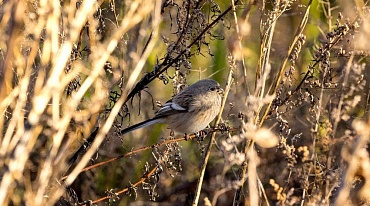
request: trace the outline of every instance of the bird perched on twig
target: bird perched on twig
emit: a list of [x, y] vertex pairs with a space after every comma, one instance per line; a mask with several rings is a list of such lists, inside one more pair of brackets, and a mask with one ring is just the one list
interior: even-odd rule
[[197, 82], [186, 88], [164, 104], [162, 108], [156, 112], [155, 116], [152, 118], [131, 126], [120, 131], [119, 134], [122, 135], [140, 128], [148, 126], [157, 123], [166, 123], [169, 127], [171, 129], [178, 132], [186, 134], [190, 134], [198, 132], [203, 129], [216, 117], [220, 110], [223, 90], [220, 87], [219, 82], [209, 79], [205, 79]]

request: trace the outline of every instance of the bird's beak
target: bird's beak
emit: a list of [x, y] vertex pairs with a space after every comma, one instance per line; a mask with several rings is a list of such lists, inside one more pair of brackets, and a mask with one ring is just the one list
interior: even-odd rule
[[217, 93], [221, 95], [225, 94], [224, 93], [224, 90], [222, 88], [218, 87], [217, 89]]

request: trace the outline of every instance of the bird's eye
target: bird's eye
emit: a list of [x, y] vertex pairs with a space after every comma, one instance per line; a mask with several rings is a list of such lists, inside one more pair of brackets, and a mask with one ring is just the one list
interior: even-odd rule
[[211, 91], [215, 91], [217, 89], [215, 87], [211, 87], [210, 89]]

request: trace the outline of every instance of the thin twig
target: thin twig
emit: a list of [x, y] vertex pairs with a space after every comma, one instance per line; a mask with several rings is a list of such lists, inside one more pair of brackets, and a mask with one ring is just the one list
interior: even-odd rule
[[[206, 168], [207, 168], [207, 164], [210, 156], [212, 145], [214, 141], [216, 133], [217, 132], [213, 132], [208, 144], [203, 161], [201, 172], [199, 176], [198, 181], [197, 188], [195, 193], [195, 197], [192, 204], [194, 206], [198, 205], [199, 200], [203, 182], [204, 177]], [[229, 93], [233, 80], [233, 71], [234, 70], [230, 69], [227, 82], [225, 89], [224, 96], [222, 102], [220, 111], [219, 115], [218, 115], [214, 125], [218, 125], [220, 123], [222, 115], [222, 112], [226, 103], [227, 97]]]
[[[307, 6], [306, 11], [297, 30], [296, 34], [290, 46], [283, 62], [282, 66], [281, 66], [273, 86], [272, 88], [272, 92], [269, 94], [273, 95], [277, 93], [276, 92], [278, 88], [280, 80], [282, 77], [285, 67], [289, 60], [289, 58], [295, 46], [307, 23], [309, 15], [310, 7], [311, 6], [312, 0], [310, 0], [310, 1]], [[265, 110], [263, 115], [259, 121], [259, 127], [261, 127], [268, 115], [270, 111], [271, 106], [273, 102], [274, 101], [271, 101]], [[306, 76], [308, 75], [307, 73]]]

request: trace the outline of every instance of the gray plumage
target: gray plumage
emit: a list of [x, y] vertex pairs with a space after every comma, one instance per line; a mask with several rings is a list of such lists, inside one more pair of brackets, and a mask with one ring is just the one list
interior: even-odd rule
[[131, 131], [157, 123], [167, 123], [172, 130], [182, 133], [189, 134], [197, 132], [203, 129], [216, 117], [220, 110], [222, 97], [221, 95], [223, 91], [220, 87], [219, 83], [210, 79], [203, 79], [186, 88], [170, 100], [165, 103], [161, 109], [157, 111], [155, 117], [129, 127], [121, 131], [120, 134], [122, 135]]

